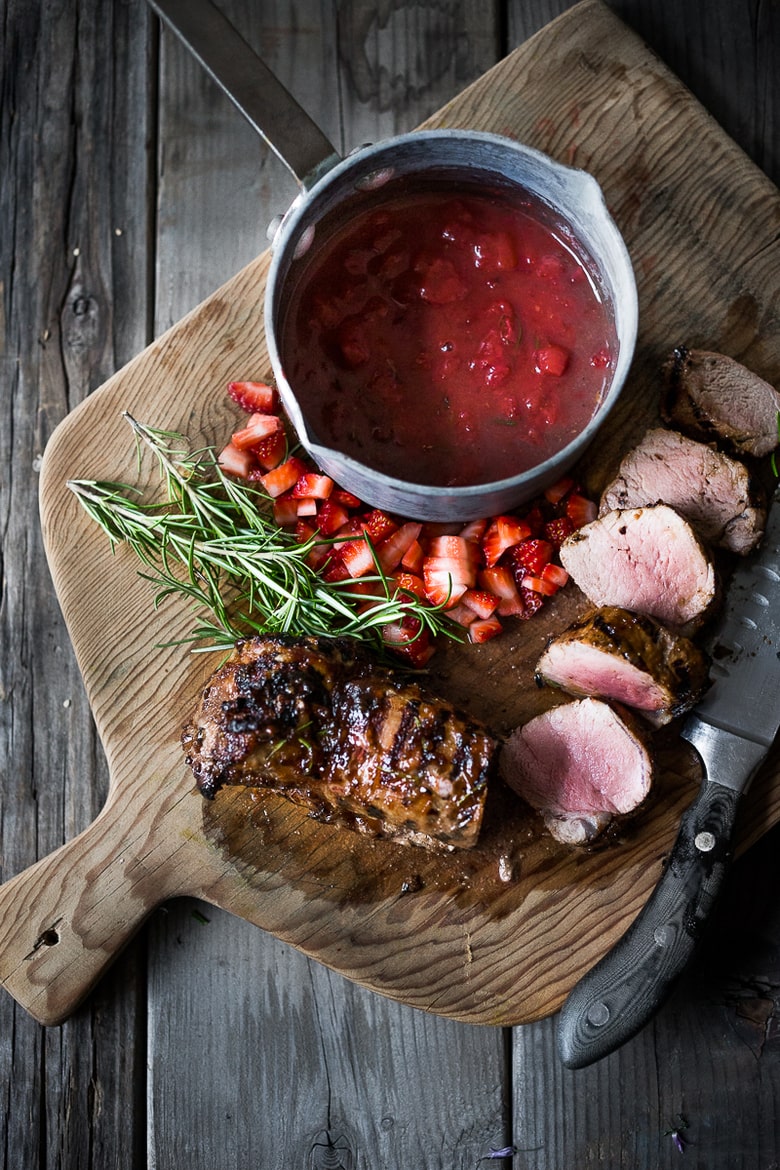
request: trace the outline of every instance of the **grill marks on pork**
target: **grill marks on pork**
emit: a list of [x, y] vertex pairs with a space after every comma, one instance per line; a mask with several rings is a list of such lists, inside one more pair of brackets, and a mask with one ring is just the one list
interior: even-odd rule
[[556, 686], [573, 695], [598, 697], [614, 701], [639, 711], [653, 726], [660, 726], [689, 710], [701, 697], [708, 683], [708, 658], [691, 640], [672, 632], [649, 616], [632, 613], [617, 606], [591, 610], [548, 644], [537, 665], [536, 678], [538, 683]]
[[348, 639], [261, 637], [239, 643], [229, 661], [210, 678], [199, 709], [183, 734], [183, 745], [201, 793], [211, 798], [225, 785], [243, 785], [272, 790], [309, 809], [318, 818], [376, 836], [391, 837], [432, 848], [473, 846], [479, 833], [490, 772], [496, 744], [483, 727], [416, 685], [378, 667]]
[[552, 836], [564, 844], [586, 844], [600, 834], [614, 818], [634, 811], [646, 798], [651, 788], [653, 772], [652, 762], [642, 736], [628, 719], [622, 717], [608, 704], [593, 698], [586, 698], [561, 705], [536, 717], [512, 733], [503, 747], [499, 761], [500, 772], [505, 782], [539, 812]]
[[621, 462], [616, 478], [604, 491], [600, 504], [601, 515], [613, 510], [647, 506], [661, 502], [671, 506], [691, 523], [705, 542], [745, 556], [762, 538], [766, 520], [766, 512], [762, 494], [744, 464], [698, 441], [671, 430], [655, 428], [647, 432], [643, 439]]
[[690, 524], [671, 507], [661, 504], [650, 507], [611, 511], [583, 527], [565, 540], [560, 549], [561, 562], [579, 588], [594, 606], [616, 606], [650, 616], [684, 634], [688, 634], [701, 624], [714, 604], [717, 590], [714, 565]]
[[734, 454], [761, 457], [775, 449], [778, 444], [778, 412], [780, 408], [780, 393], [769, 383], [736, 361], [722, 354], [680, 346], [676, 348], [664, 365], [665, 392], [661, 408], [662, 418], [694, 438], [720, 441]]

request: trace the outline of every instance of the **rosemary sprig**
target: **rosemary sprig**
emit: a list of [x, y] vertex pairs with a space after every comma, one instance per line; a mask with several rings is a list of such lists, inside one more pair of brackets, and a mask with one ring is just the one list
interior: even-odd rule
[[113, 547], [125, 542], [144, 565], [140, 574], [156, 586], [155, 607], [172, 594], [187, 597], [200, 615], [187, 639], [201, 649], [229, 648], [236, 639], [261, 632], [301, 635], [350, 636], [382, 645], [382, 628], [413, 614], [422, 630], [458, 639], [463, 635], [440, 608], [428, 606], [384, 574], [375, 556], [376, 573], [359, 579], [374, 584], [376, 597], [369, 609], [365, 607], [366, 597], [351, 581], [329, 582], [307, 562], [313, 548], [337, 543], [338, 538], [323, 538], [318, 533], [305, 542], [275, 524], [270, 513], [270, 499], [264, 491], [224, 475], [211, 449], [191, 453], [182, 435], [145, 426], [126, 414], [140, 448], [143, 444], [154, 453], [160, 477], [161, 497], [150, 501], [133, 485], [105, 481], [73, 480], [67, 483], [91, 518], [103, 529]]

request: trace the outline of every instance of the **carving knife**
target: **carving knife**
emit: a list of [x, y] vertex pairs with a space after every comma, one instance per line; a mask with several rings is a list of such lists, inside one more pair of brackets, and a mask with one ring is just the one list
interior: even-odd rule
[[722, 611], [706, 644], [712, 660], [709, 689], [682, 725], [681, 735], [697, 749], [705, 771], [698, 796], [682, 817], [679, 833], [657, 887], [636, 919], [612, 949], [571, 991], [558, 1020], [558, 1049], [564, 1066], [582, 1068], [605, 1056], [634, 1036], [654, 1015], [693, 956], [698, 941], [720, 889], [729, 864], [738, 803], [773, 744], [780, 725], [780, 488], [776, 489], [770, 508], [766, 530], [759, 551], [735, 568]]

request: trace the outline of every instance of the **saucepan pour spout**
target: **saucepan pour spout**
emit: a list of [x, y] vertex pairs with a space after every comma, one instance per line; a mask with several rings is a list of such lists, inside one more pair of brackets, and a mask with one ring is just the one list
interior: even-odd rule
[[325, 135], [221, 12], [208, 0], [149, 0], [151, 8], [165, 21], [292, 173], [305, 191], [329, 168], [339, 162], [341, 157]]

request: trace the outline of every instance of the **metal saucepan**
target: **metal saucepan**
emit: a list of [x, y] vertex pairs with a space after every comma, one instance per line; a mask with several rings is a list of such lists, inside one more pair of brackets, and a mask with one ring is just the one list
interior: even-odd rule
[[[275, 229], [272, 241], [273, 256], [265, 296], [266, 340], [281, 399], [301, 442], [319, 466], [337, 482], [370, 504], [425, 521], [469, 520], [506, 511], [535, 496], [567, 471], [590, 443], [619, 396], [633, 356], [638, 320], [637, 292], [630, 257], [595, 179], [585, 172], [559, 164], [542, 153], [506, 137], [473, 131], [418, 131], [358, 149], [344, 159], [210, 0], [150, 0], [151, 7], [167, 22], [295, 176], [302, 190]], [[442, 176], [453, 186], [497, 185], [532, 193], [550, 207], [592, 259], [605, 296], [612, 308], [619, 348], [610, 383], [593, 418], [580, 434], [556, 455], [528, 471], [497, 482], [458, 487], [440, 487], [394, 479], [321, 442], [308, 423], [284, 371], [279, 345], [281, 323], [302, 257], [318, 246], [318, 226], [327, 215], [349, 216], [352, 201], [356, 207], [392, 179], [427, 180], [432, 174]]]

